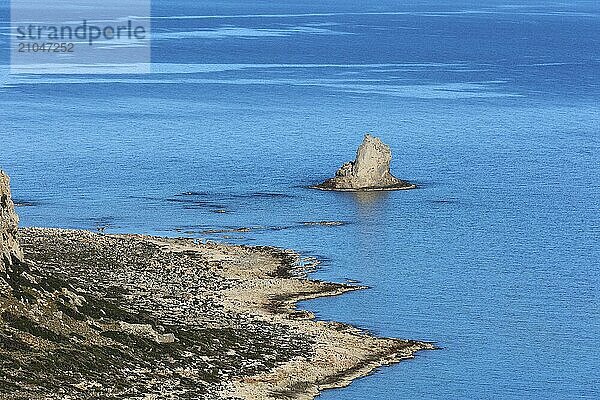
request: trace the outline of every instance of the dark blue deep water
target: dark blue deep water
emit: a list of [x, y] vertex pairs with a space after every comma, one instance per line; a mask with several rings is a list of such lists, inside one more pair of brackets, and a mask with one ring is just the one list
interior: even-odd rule
[[[0, 83], [0, 166], [10, 174], [23, 225], [91, 229], [107, 225], [107, 232], [131, 232], [208, 238], [232, 242], [283, 246], [322, 260], [321, 269], [312, 275], [322, 280], [358, 280], [372, 289], [303, 303], [321, 318], [350, 322], [381, 335], [435, 341], [443, 350], [419, 354], [415, 360], [393, 366], [342, 389], [324, 393], [321, 399], [600, 399], [600, 274], [600, 4], [595, 1], [560, 2], [496, 1], [247, 1], [156, 0], [153, 6], [153, 74], [143, 75], [19, 76]], [[314, 191], [305, 187], [332, 175], [338, 166], [350, 159], [367, 130], [392, 145], [394, 174], [420, 184], [419, 190], [362, 195]], [[7, 2], [3, 0], [0, 45], [7, 56]], [[206, 230], [254, 227], [250, 232], [210, 234]], [[343, 226], [310, 226], [302, 221], [344, 221]]]

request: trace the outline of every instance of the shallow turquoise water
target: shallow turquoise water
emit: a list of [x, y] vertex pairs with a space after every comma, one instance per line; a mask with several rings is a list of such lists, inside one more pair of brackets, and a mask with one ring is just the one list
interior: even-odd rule
[[[600, 258], [600, 116], [598, 102], [600, 91], [600, 9], [595, 2], [530, 6], [524, 2], [423, 2], [419, 3], [383, 2], [367, 6], [355, 2], [251, 3], [240, 6], [231, 1], [199, 6], [193, 2], [157, 1], [153, 6], [157, 31], [153, 52], [154, 74], [135, 76], [22, 77], [0, 88], [1, 167], [10, 173], [23, 225], [94, 229], [108, 225], [107, 232], [134, 232], [211, 238], [241, 243], [278, 245], [319, 257], [323, 263], [315, 278], [333, 280], [356, 279], [372, 289], [302, 304], [322, 318], [350, 322], [382, 335], [435, 341], [443, 350], [419, 354], [415, 360], [394, 366], [342, 389], [323, 393], [322, 399], [481, 399], [600, 398], [600, 359], [596, 343], [600, 330], [597, 262]], [[332, 175], [338, 166], [350, 159], [366, 131], [381, 136], [394, 150], [393, 172], [419, 184], [419, 190], [362, 196], [309, 190], [305, 187]], [[204, 230], [255, 227], [249, 233], [207, 234]], [[345, 226], [305, 226], [302, 221], [343, 220]]]

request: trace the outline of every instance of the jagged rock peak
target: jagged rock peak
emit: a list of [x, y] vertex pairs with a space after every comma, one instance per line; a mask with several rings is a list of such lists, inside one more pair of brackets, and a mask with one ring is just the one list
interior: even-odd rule
[[390, 164], [392, 156], [390, 147], [382, 142], [379, 138], [366, 134], [361, 144], [358, 148], [355, 160], [345, 163], [336, 173], [334, 177], [314, 187], [316, 188], [326, 190], [354, 191], [367, 190], [395, 190], [416, 188], [415, 185], [397, 178], [392, 175], [390, 171]]
[[17, 231], [19, 219], [15, 211], [13, 202], [11, 196], [9, 177], [0, 169], [0, 270], [5, 270], [6, 265], [12, 265], [13, 262], [23, 259], [23, 254], [17, 239]]

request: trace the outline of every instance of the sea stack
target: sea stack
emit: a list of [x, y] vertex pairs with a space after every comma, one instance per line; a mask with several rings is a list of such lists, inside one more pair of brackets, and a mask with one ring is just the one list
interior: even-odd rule
[[0, 271], [6, 271], [6, 267], [14, 263], [23, 259], [23, 254], [17, 239], [18, 217], [14, 209], [14, 205], [11, 196], [9, 177], [4, 172], [0, 170]]
[[358, 148], [355, 160], [343, 164], [333, 177], [314, 187], [323, 190], [354, 191], [395, 190], [414, 189], [416, 185], [399, 179], [393, 176], [390, 171], [390, 164], [392, 157], [390, 147], [382, 142], [379, 138], [366, 134], [362, 143]]

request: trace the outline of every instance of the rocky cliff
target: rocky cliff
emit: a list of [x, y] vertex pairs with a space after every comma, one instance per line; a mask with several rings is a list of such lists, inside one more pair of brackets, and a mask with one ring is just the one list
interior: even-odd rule
[[410, 189], [415, 187], [415, 185], [397, 178], [392, 175], [390, 171], [390, 164], [392, 157], [390, 147], [383, 143], [380, 139], [367, 134], [358, 149], [355, 160], [346, 163], [336, 172], [335, 177], [327, 180], [319, 185], [315, 186], [315, 188], [326, 190], [343, 190], [347, 191], [370, 190], [389, 190]]
[[6, 265], [12, 265], [15, 260], [22, 260], [23, 254], [19, 246], [17, 239], [17, 235], [18, 217], [14, 209], [14, 205], [11, 197], [10, 184], [8, 176], [4, 172], [0, 170], [0, 271], [4, 270]]

